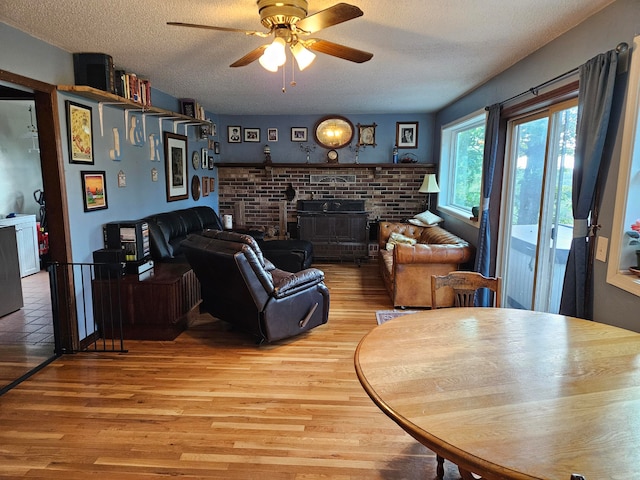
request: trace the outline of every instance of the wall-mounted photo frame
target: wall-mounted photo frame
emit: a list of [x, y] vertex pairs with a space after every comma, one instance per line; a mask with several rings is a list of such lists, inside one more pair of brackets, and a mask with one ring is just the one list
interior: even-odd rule
[[418, 148], [418, 122], [396, 122], [396, 146], [399, 148]]
[[203, 176], [202, 179], [202, 196], [205, 197], [209, 195], [209, 177], [207, 176]]
[[211, 177], [209, 178], [210, 186], [209, 190], [211, 193], [215, 191], [215, 177]]
[[90, 165], [94, 164], [93, 134], [92, 129], [92, 108], [66, 100], [66, 105], [67, 121], [69, 141], [69, 159], [70, 163], [86, 164]]
[[371, 146], [375, 147], [377, 145], [375, 140], [376, 128], [377, 124], [375, 123], [367, 125], [362, 125], [358, 123], [357, 125], [358, 131], [358, 139], [357, 146]]
[[176, 134], [164, 131], [165, 158], [166, 190], [166, 197], [168, 202], [179, 200], [188, 199], [187, 155], [187, 136]]
[[211, 155], [209, 155], [208, 169], [211, 170], [215, 169], [214, 168], [214, 157]]
[[244, 141], [247, 142], [260, 142], [260, 129], [258, 128], [244, 128]]
[[106, 177], [106, 171], [80, 171], [81, 175], [83, 198], [83, 204], [85, 212], [104, 209], [108, 208], [107, 198]]
[[291, 141], [294, 142], [306, 142], [308, 139], [308, 128], [306, 127], [292, 127], [291, 130]]
[[206, 148], [202, 148], [201, 151], [201, 163], [202, 169], [208, 169], [209, 167], [209, 163], [210, 157], [209, 159], [208, 151]]
[[268, 128], [267, 131], [267, 141], [271, 143], [279, 141], [278, 140], [278, 129], [276, 128]]
[[241, 131], [241, 127], [239, 126], [229, 126], [227, 127], [228, 139], [228, 143], [241, 143], [242, 141]]

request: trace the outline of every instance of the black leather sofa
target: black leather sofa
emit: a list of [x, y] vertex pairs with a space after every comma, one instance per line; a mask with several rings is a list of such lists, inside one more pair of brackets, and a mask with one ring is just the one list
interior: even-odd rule
[[[181, 244], [189, 234], [202, 232], [209, 229], [223, 230], [223, 226], [216, 212], [211, 207], [205, 206], [194, 207], [151, 215], [143, 219], [149, 224], [151, 254], [155, 262], [186, 262]], [[313, 259], [313, 251], [311, 242], [300, 240], [274, 240], [266, 241], [262, 239], [263, 233], [258, 231], [247, 231], [247, 233], [256, 238], [264, 255], [278, 268], [290, 272], [296, 272], [310, 267]]]
[[191, 234], [182, 242], [181, 247], [201, 286], [202, 301], [201, 308], [215, 317], [232, 324], [236, 327], [256, 337], [259, 343], [275, 341], [297, 335], [327, 322], [329, 309], [329, 292], [324, 283], [324, 273], [316, 268], [310, 268], [294, 273], [281, 270], [265, 259], [255, 239], [248, 235], [209, 229], [201, 234]]

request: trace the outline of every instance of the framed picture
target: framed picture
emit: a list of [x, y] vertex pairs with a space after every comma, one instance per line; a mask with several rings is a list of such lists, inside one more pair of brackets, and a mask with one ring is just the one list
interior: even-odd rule
[[201, 165], [202, 169], [208, 169], [209, 167], [209, 163], [210, 157], [209, 159], [208, 151], [206, 148], [202, 148], [201, 151]]
[[209, 178], [210, 186], [209, 191], [212, 192], [216, 191], [215, 190], [215, 177], [211, 177]]
[[228, 133], [228, 143], [241, 143], [242, 139], [241, 134], [241, 127], [239, 126], [229, 126], [227, 127]]
[[396, 122], [396, 146], [399, 148], [418, 148], [418, 122]]
[[308, 131], [307, 127], [292, 127], [291, 130], [291, 141], [294, 142], [306, 142], [308, 138]]
[[268, 142], [277, 142], [278, 140], [278, 132], [277, 128], [268, 128], [267, 131], [268, 136], [267, 139]]
[[105, 171], [81, 171], [82, 186], [84, 211], [86, 212], [108, 208], [107, 200], [106, 179], [106, 175]]
[[174, 201], [188, 198], [187, 156], [187, 137], [183, 135], [175, 134], [171, 132], [164, 132], [165, 158], [166, 190], [167, 201]]
[[92, 131], [92, 108], [66, 100], [67, 121], [69, 138], [69, 155], [70, 163], [90, 164], [94, 164], [93, 134]]
[[211, 154], [209, 157], [208, 166], [209, 171], [214, 169], [214, 158]]
[[202, 196], [205, 197], [209, 195], [209, 177], [207, 176], [203, 176], [202, 179]]
[[365, 146], [369, 145], [374, 147], [376, 146], [375, 137], [375, 131], [377, 124], [375, 123], [368, 125], [362, 125], [358, 123], [357, 125], [358, 131], [358, 140], [357, 145], [361, 146]]
[[181, 114], [191, 117], [195, 117], [196, 104], [195, 100], [191, 99], [184, 98], [179, 100], [180, 106]]
[[247, 142], [260, 142], [260, 129], [258, 128], [245, 128], [244, 131], [244, 141]]
[[210, 135], [214, 137], [217, 137], [217, 127], [216, 123], [212, 123], [211, 126], [211, 133]]

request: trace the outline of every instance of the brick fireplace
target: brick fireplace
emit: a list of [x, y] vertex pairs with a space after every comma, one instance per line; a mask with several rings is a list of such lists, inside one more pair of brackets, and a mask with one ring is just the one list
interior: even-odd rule
[[[262, 165], [218, 164], [218, 178], [220, 215], [232, 214], [236, 223], [244, 223], [248, 226], [262, 226], [280, 231], [283, 221], [291, 225], [297, 221], [296, 210], [296, 200], [345, 198], [346, 199], [364, 200], [370, 221], [380, 220], [400, 221], [424, 210], [426, 196], [417, 192], [426, 173], [435, 173], [435, 164], [397, 164], [322, 165], [314, 164], [276, 165], [266, 166]], [[290, 183], [295, 191], [295, 196], [291, 201], [286, 197]]]

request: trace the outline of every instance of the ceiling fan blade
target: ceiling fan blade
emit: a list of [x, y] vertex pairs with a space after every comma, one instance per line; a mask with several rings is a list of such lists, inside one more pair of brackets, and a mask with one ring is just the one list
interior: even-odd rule
[[325, 28], [359, 17], [363, 15], [363, 11], [358, 7], [344, 3], [340, 3], [333, 6], [306, 17], [295, 24], [297, 30], [301, 30], [307, 33], [313, 33]]
[[230, 67], [240, 67], [245, 66], [251, 63], [260, 58], [264, 51], [269, 45], [265, 44], [253, 50], [235, 62], [230, 65]]
[[264, 33], [265, 32], [252, 31], [240, 29], [225, 27], [221, 27], [205, 25], [187, 23], [179, 22], [167, 22], [167, 25], [195, 28], [220, 31], [230, 32], [243, 33], [247, 35], [253, 35], [262, 37], [266, 37], [270, 35], [270, 32]]
[[372, 53], [367, 52], [342, 45], [324, 40], [318, 39], [310, 39], [303, 42], [305, 47], [311, 50], [351, 61], [357, 63], [363, 63], [368, 61], [373, 57]]

